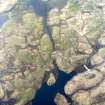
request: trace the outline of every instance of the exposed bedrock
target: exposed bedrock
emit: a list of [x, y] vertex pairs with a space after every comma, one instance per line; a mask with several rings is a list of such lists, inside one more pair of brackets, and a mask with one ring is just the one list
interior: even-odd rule
[[[103, 3], [99, 0], [69, 0], [65, 2], [65, 5], [57, 5], [54, 7], [49, 8], [47, 4], [40, 0], [36, 0], [40, 4], [36, 5], [38, 6], [42, 5], [45, 13], [41, 15], [40, 11], [33, 9], [38, 9], [31, 5], [26, 8], [25, 1], [22, 0], [18, 1], [18, 5], [11, 10], [11, 8], [15, 5], [15, 1], [10, 3], [9, 0], [4, 2], [0, 1], [0, 13], [10, 10], [9, 14], [9, 18], [7, 22], [1, 27], [0, 32], [0, 103], [12, 103], [12, 105], [25, 105], [28, 101], [32, 100], [35, 95], [37, 91], [41, 86], [44, 81], [51, 87], [56, 81], [58, 75], [55, 69], [59, 69], [58, 68], [66, 73], [71, 73], [76, 67], [81, 66], [85, 68], [84, 72], [80, 73], [80, 72], [78, 67], [76, 70], [79, 74], [75, 76], [72, 80], [68, 81], [67, 85], [65, 87], [65, 93], [71, 97], [75, 105], [105, 105], [104, 98], [105, 100], [105, 81], [105, 65], [104, 61], [105, 55], [105, 23]], [[57, 95], [59, 96], [62, 101], [62, 95]], [[65, 98], [64, 100], [65, 104], [66, 102]], [[25, 9], [23, 8], [25, 4]], [[56, 3], [56, 0], [53, 2]]]
[[70, 96], [71, 96], [73, 101], [74, 101], [75, 105], [104, 105], [105, 103], [105, 95], [104, 97], [105, 93], [105, 72], [103, 72], [103, 71], [99, 69], [97, 70], [93, 69], [92, 71], [88, 71], [84, 73], [82, 73], [78, 75], [68, 82], [65, 87], [65, 93]]
[[67, 103], [67, 99], [66, 99], [64, 95], [63, 97], [63, 95], [58, 93], [55, 98], [54, 100], [56, 104], [57, 105], [71, 105], [68, 101]]
[[[53, 61], [51, 58], [51, 54], [53, 50], [51, 41], [50, 40], [48, 35], [44, 33], [43, 34], [43, 29], [42, 18], [35, 15], [34, 12], [28, 12], [23, 15], [22, 14], [21, 22], [19, 22], [17, 23], [14, 19], [10, 19], [2, 29], [0, 35], [0, 82], [0, 102], [5, 104], [11, 102], [8, 100], [12, 99], [16, 100], [11, 104], [16, 105], [23, 105], [27, 103], [29, 101], [33, 99], [36, 92], [41, 86], [45, 73], [48, 72], [54, 68]], [[56, 81], [54, 76], [52, 72], [48, 78], [49, 78], [47, 82], [49, 84], [47, 85], [52, 85]], [[18, 26], [18, 30], [17, 28]]]
[[3, 1], [5, 0], [0, 0], [0, 13], [2, 13], [7, 12], [15, 6], [17, 2], [17, 0], [7, 0]]

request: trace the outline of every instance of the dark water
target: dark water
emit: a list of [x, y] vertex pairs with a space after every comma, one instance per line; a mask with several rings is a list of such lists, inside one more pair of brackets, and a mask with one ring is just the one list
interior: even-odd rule
[[85, 72], [85, 70], [83, 66], [79, 66], [75, 68], [72, 72], [68, 74], [60, 70], [58, 70], [59, 74], [58, 78], [56, 82], [53, 86], [49, 87], [46, 83], [42, 85], [42, 86], [36, 94], [35, 97], [32, 102], [32, 105], [57, 105], [54, 103], [54, 99], [57, 93], [61, 93], [63, 95], [68, 99], [69, 97], [69, 102], [73, 103], [72, 102], [72, 99], [70, 97], [66, 96], [66, 94], [64, 92], [64, 87], [69, 80], [70, 80], [75, 76], [82, 72]]
[[[73, 77], [79, 73], [78, 71], [78, 73], [75, 71], [74, 71], [69, 74], [67, 74], [60, 70], [58, 70], [59, 74], [59, 76], [56, 82], [53, 86], [49, 87], [46, 83], [43, 84], [41, 88], [40, 88], [36, 94], [36, 95], [32, 102], [32, 105], [57, 105], [54, 103], [54, 99], [57, 93], [60, 93], [66, 97], [67, 97], [64, 92], [64, 87], [68, 80], [72, 79]], [[50, 27], [47, 23], [48, 17], [48, 13], [51, 9], [55, 8], [59, 7], [57, 8], [62, 8], [66, 3], [69, 0], [53, 0], [50, 2], [44, 2], [40, 0], [31, 0], [31, 3], [30, 4], [32, 5], [33, 9], [37, 15], [41, 16], [42, 17], [43, 17], [44, 30], [49, 35], [51, 36], [52, 35], [52, 31]], [[0, 28], [8, 18], [6, 17], [8, 16], [3, 15], [5, 16], [1, 15], [3, 16], [0, 15]], [[12, 105], [15, 103], [15, 100], [11, 100]], [[82, 69], [79, 67], [78, 67], [75, 69], [80, 69], [78, 68]], [[5, 104], [9, 102], [3, 102], [1, 103], [5, 103]], [[70, 98], [71, 102], [73, 101]]]
[[[60, 70], [58, 70], [59, 74], [59, 76], [56, 82], [53, 86], [49, 87], [46, 83], [42, 85], [42, 87], [40, 88], [32, 102], [32, 105], [57, 105], [54, 103], [54, 99], [57, 93], [60, 93], [66, 97], [67, 97], [64, 92], [64, 87], [68, 80], [72, 79], [72, 77], [73, 77], [78, 74], [78, 73], [74, 71], [74, 72], [69, 73], [71, 74], [67, 74]], [[65, 5], [68, 0], [49, 0], [49, 2], [44, 2], [40, 0], [32, 0], [31, 3], [32, 7], [33, 5], [33, 10], [34, 10], [36, 14], [42, 17], [43, 17], [44, 31], [45, 32], [51, 37], [52, 33], [52, 31], [50, 27], [47, 23], [48, 17], [48, 13], [51, 9], [56, 8], [61, 8]], [[51, 39], [52, 41], [52, 38]]]
[[45, 83], [40, 89], [37, 93], [35, 97], [36, 97], [32, 102], [33, 104], [31, 105], [57, 105], [54, 103], [54, 99], [57, 93], [61, 93], [62, 95], [66, 96], [64, 92], [64, 87], [68, 80], [69, 80], [74, 76], [78, 74], [75, 72], [75, 71], [69, 74], [64, 73], [64, 72], [59, 70], [59, 76], [56, 83], [52, 86], [50, 87]]
[[52, 33], [50, 27], [51, 26], [48, 26], [47, 22], [48, 24], [47, 20], [48, 22], [48, 12], [52, 9], [56, 8], [60, 8], [64, 7], [68, 0], [47, 0], [50, 2], [45, 2], [42, 0], [31, 0], [31, 3], [30, 4], [32, 5], [33, 9], [37, 15], [41, 16], [43, 18], [44, 32], [48, 33], [49, 36], [50, 34], [50, 38]]

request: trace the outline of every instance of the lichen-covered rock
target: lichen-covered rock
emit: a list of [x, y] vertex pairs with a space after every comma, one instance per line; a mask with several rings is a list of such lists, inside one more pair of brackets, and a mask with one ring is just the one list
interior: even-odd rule
[[58, 93], [55, 98], [54, 100], [56, 104], [57, 105], [72, 105], [66, 101], [68, 100], [63, 96], [63, 95]]
[[88, 72], [82, 73], [73, 78], [74, 79], [67, 83], [67, 84], [65, 88], [65, 91], [68, 95], [70, 91], [70, 94], [72, 94], [81, 89], [86, 89], [91, 88], [95, 86], [103, 80], [103, 74], [101, 72], [94, 70], [90, 72]]
[[50, 73], [49, 77], [47, 81], [47, 83], [50, 87], [51, 86], [56, 82], [56, 79], [53, 73]]
[[[104, 11], [105, 7], [103, 4], [103, 0], [57, 0], [50, 0], [46, 1], [40, 0], [11, 0], [14, 2], [10, 2], [10, 0], [4, 2], [1, 0], [0, 3], [0, 13], [6, 14], [8, 16], [8, 20], [0, 29], [0, 102], [4, 103], [8, 103], [12, 99], [14, 100], [12, 104], [15, 105], [25, 105], [28, 101], [32, 100], [35, 94], [40, 87], [45, 76], [46, 83], [51, 87], [56, 81], [56, 77], [54, 69], [56, 68], [63, 71], [67, 73], [71, 73], [76, 67], [85, 65], [89, 65], [94, 68], [90, 69], [87, 71], [76, 76], [70, 81], [69, 81], [65, 87], [65, 92], [67, 95], [71, 95], [73, 100], [75, 104], [84, 105], [98, 105], [104, 104], [104, 97], [105, 99], [104, 92], [104, 86], [105, 66], [104, 62], [105, 54], [105, 37], [104, 33], [105, 23], [105, 15]], [[35, 8], [34, 3], [39, 3]], [[79, 72], [78, 68], [76, 72]], [[95, 93], [95, 89], [98, 91]]]
[[[88, 32], [83, 32], [85, 31], [81, 28], [85, 27], [83, 23], [83, 21], [81, 17], [82, 15], [84, 18], [84, 14], [82, 14], [82, 9], [81, 5], [83, 5], [82, 1], [76, 1], [78, 0], [71, 1], [73, 0], [68, 0], [67, 5], [63, 8], [59, 8], [53, 9], [49, 12], [48, 19], [48, 23], [52, 30], [52, 37], [54, 41], [55, 45], [55, 51], [53, 55], [53, 57], [55, 57], [57, 64], [61, 70], [66, 71], [64, 72], [70, 73], [74, 68], [80, 64], [86, 64], [88, 58], [92, 51], [91, 45], [89, 43], [86, 37], [81, 34], [87, 33]], [[84, 22], [87, 21], [85, 18]], [[52, 21], [53, 19], [53, 23]]]
[[99, 49], [99, 51], [92, 57], [91, 58], [91, 63], [92, 65], [96, 65], [100, 64], [100, 66], [103, 62], [104, 64], [105, 59], [104, 61], [105, 57], [105, 48], [103, 48]]
[[[105, 100], [104, 102], [105, 98], [104, 96], [105, 92], [104, 94], [105, 88], [104, 89], [105, 85], [105, 80], [104, 75], [105, 77], [105, 71], [104, 73], [101, 69], [95, 70], [93, 69], [92, 71], [88, 71], [84, 73], [82, 73], [73, 78], [73, 79], [66, 84], [65, 89], [65, 93], [72, 96], [72, 100], [74, 101], [75, 105], [78, 105], [76, 104], [81, 105], [103, 105], [105, 104]], [[102, 104], [103, 102], [104, 104]]]
[[[69, 73], [74, 70], [75, 67], [79, 65], [82, 65], [90, 63], [94, 66], [95, 62], [100, 63], [102, 58], [103, 60], [104, 58], [105, 57], [100, 57], [100, 48], [104, 47], [104, 29], [105, 25], [103, 9], [97, 5], [101, 2], [100, 1], [92, 0], [86, 0], [88, 1], [80, 0], [82, 1], [76, 0], [68, 0], [66, 4], [66, 5], [51, 10], [48, 14], [48, 23], [50, 27], [52, 30], [52, 36], [54, 43], [55, 47], [54, 51], [53, 56], [56, 60], [56, 62], [59, 68], [64, 71], [68, 73]], [[99, 50], [99, 54], [98, 54], [98, 50]], [[97, 57], [96, 57], [97, 53], [98, 55]], [[99, 59], [97, 59], [98, 56]]]
[[[7, 101], [11, 99], [15, 99], [16, 101], [15, 105], [23, 105], [34, 98], [36, 91], [40, 88], [46, 71], [50, 72], [50, 70], [54, 68], [53, 64], [53, 60], [51, 58], [51, 54], [53, 50], [52, 44], [50, 39], [47, 33], [45, 34], [44, 35], [43, 28], [43, 19], [35, 14], [35, 13], [31, 11], [24, 14], [23, 13], [21, 20], [18, 22], [12, 18], [2, 27], [0, 35], [1, 37], [1, 43], [2, 43], [0, 52], [0, 82], [0, 86], [4, 86], [0, 88], [0, 99]], [[52, 85], [56, 81], [55, 77], [52, 77], [53, 73], [52, 73], [49, 78], [47, 83], [49, 84], [47, 85]], [[8, 91], [4, 93], [4, 91]], [[10, 93], [8, 96], [8, 92]]]
[[2, 99], [4, 96], [5, 95], [2, 85], [0, 85], [0, 98]]

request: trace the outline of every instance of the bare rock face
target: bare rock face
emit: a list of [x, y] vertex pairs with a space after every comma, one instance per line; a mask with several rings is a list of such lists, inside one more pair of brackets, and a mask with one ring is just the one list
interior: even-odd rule
[[[105, 103], [105, 92], [104, 94], [105, 88], [105, 66], [105, 52], [105, 46], [104, 41], [105, 43], [104, 34], [105, 21], [104, 18], [104, 13], [99, 10], [102, 10], [103, 12], [104, 5], [103, 1], [93, 0], [89, 0], [85, 1], [82, 1], [80, 2], [81, 8], [80, 10], [79, 8], [77, 14], [73, 15], [73, 17], [68, 21], [71, 21], [74, 23], [69, 23], [69, 26], [73, 25], [71, 26], [79, 33], [77, 34], [79, 41], [78, 39], [78, 43], [77, 52], [81, 53], [84, 55], [85, 54], [89, 55], [88, 61], [90, 62], [92, 69], [90, 69], [86, 68], [87, 71], [79, 74], [74, 77], [73, 79], [68, 82], [67, 83], [65, 87], [65, 92], [68, 96], [72, 96], [71, 97], [74, 102], [74, 105], [104, 105]], [[72, 21], [73, 19], [76, 21]], [[77, 53], [77, 57], [79, 54]], [[101, 6], [99, 5], [100, 3], [101, 5]], [[72, 53], [72, 55], [71, 58], [73, 55]], [[84, 65], [83, 62], [82, 64]], [[72, 13], [71, 11], [70, 13]], [[75, 25], [76, 23], [76, 27]], [[65, 51], [64, 49], [63, 51]], [[75, 62], [74, 64], [76, 64]], [[74, 18], [75, 16], [75, 19]], [[78, 26], [80, 27], [77, 27]], [[69, 60], [69, 57], [68, 58]], [[85, 59], [86, 61], [86, 58]], [[64, 66], [64, 63], [63, 64]]]
[[104, 97], [105, 92], [104, 94], [105, 88], [104, 89], [105, 85], [105, 73], [103, 72], [101, 71], [103, 70], [91, 70], [93, 71], [88, 71], [84, 73], [80, 74], [75, 77], [70, 81], [69, 81], [65, 87], [65, 93], [72, 96], [72, 98], [75, 103], [75, 105], [104, 105], [105, 103], [105, 95]]
[[[86, 26], [83, 23], [87, 21], [91, 18], [95, 18], [94, 17], [93, 15], [83, 20], [81, 17], [85, 18], [85, 12], [83, 15], [81, 5], [85, 6], [84, 5], [82, 2], [83, 1], [79, 1], [73, 0], [75, 1], [70, 1], [68, 0], [67, 5], [62, 8], [62, 7], [57, 8], [53, 9], [49, 12], [48, 19], [48, 23], [50, 27], [52, 30], [52, 36], [54, 43], [55, 47], [54, 51], [53, 56], [56, 60], [58, 67], [62, 70], [68, 73], [69, 73], [77, 66], [82, 64], [82, 65], [86, 64], [87, 60], [89, 56], [92, 52], [92, 48], [88, 40], [86, 35], [91, 33], [86, 33], [89, 31], [85, 29], [87, 27], [87, 23]], [[85, 28], [83, 29], [81, 28]]]
[[3, 98], [4, 97], [4, 93], [3, 88], [4, 87], [0, 86], [0, 98]]
[[[33, 99], [36, 92], [40, 87], [42, 83], [44, 76], [47, 70], [48, 72], [52, 69], [53, 69], [53, 62], [50, 56], [53, 50], [52, 45], [52, 44], [48, 35], [44, 33], [43, 34], [43, 29], [42, 18], [36, 15], [35, 14], [35, 13], [31, 11], [32, 12], [27, 12], [21, 17], [21, 21], [19, 20], [21, 22], [18, 22], [11, 18], [6, 24], [2, 27], [0, 35], [0, 45], [0, 100], [2, 100], [2, 102], [0, 103], [7, 102], [9, 105], [9, 100], [14, 98], [15, 102], [11, 104], [16, 105], [23, 105], [27, 103], [29, 101]], [[55, 78], [52, 73], [47, 81], [48, 85], [51, 85], [56, 81]]]
[[[39, 9], [36, 11], [37, 7], [32, 7], [34, 6], [30, 4], [27, 8], [27, 2], [32, 0], [7, 0], [4, 2], [0, 0], [0, 13], [6, 12], [9, 17], [8, 21], [0, 28], [0, 103], [4, 104], [5, 103], [9, 104], [12, 100], [12, 105], [25, 105], [28, 101], [32, 100], [35, 94], [42, 84], [43, 79], [45, 78], [46, 82], [49, 86], [53, 85], [56, 81], [56, 77], [54, 71], [53, 71], [56, 67], [66, 73], [71, 73], [76, 67], [81, 66], [91, 65], [92, 68], [87, 71], [77, 75], [73, 79], [69, 81], [65, 87], [65, 93], [71, 96], [73, 100], [75, 105], [105, 105], [105, 87], [105, 65], [104, 61], [105, 57], [105, 18], [103, 1], [97, 0], [62, 0], [63, 4], [55, 0], [51, 0], [51, 4], [52, 3], [57, 4], [54, 6], [48, 7], [47, 2], [42, 0], [37, 1], [41, 6], [45, 7], [45, 13], [41, 14]], [[64, 103], [64, 105], [68, 105], [66, 98], [58, 94], [55, 101], [58, 105]], [[50, 0], [48, 0], [48, 5], [50, 2]], [[14, 6], [17, 2], [17, 4], [14, 8]], [[75, 70], [79, 72], [79, 69]]]
[[97, 53], [91, 57], [91, 64], [94, 65], [99, 66], [103, 64], [105, 60], [104, 57], [105, 59], [105, 55], [104, 51], [105, 53], [105, 48], [100, 48], [102, 49], [99, 49]]
[[69, 105], [71, 104], [67, 102], [66, 98], [62, 95], [58, 93], [55, 98], [54, 100], [56, 104], [57, 105]]
[[90, 63], [94, 66], [104, 61], [104, 46], [105, 48], [104, 41], [104, 32], [105, 22], [104, 18], [103, 7], [102, 5], [100, 6], [99, 4], [103, 4], [103, 2], [96, 0], [86, 0], [88, 1], [80, 0], [82, 1], [76, 0], [68, 0], [66, 4], [66, 5], [55, 8], [48, 12], [48, 23], [52, 31], [52, 38], [54, 42], [55, 47], [54, 52], [52, 56], [56, 59], [56, 62], [59, 68], [64, 71], [68, 73], [70, 73], [76, 66], [80, 65], [84, 65]]
[[7, 0], [3, 1], [5, 0], [0, 0], [0, 13], [6, 12], [10, 10], [12, 7], [13, 9], [13, 7], [17, 2], [17, 0]]

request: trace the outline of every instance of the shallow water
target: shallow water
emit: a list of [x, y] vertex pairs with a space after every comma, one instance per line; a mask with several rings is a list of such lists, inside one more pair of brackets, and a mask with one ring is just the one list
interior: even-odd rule
[[8, 20], [8, 16], [4, 15], [0, 15], [0, 29], [4, 23]]

